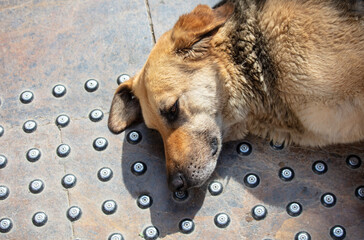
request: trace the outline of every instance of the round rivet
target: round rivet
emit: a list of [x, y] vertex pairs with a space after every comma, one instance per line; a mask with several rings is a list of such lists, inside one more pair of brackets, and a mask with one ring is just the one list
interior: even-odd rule
[[287, 167], [285, 168], [280, 169], [279, 173], [279, 177], [284, 181], [291, 181], [294, 177], [294, 173], [293, 169]]
[[282, 150], [284, 147], [284, 142], [282, 143], [275, 142], [275, 143], [272, 141], [270, 141], [270, 146], [275, 150]]
[[12, 228], [13, 225], [11, 220], [8, 218], [2, 218], [0, 221], [0, 231], [1, 233], [5, 233], [9, 232]]
[[329, 208], [334, 206], [336, 203], [336, 198], [334, 194], [330, 193], [326, 193], [324, 194], [323, 194], [321, 198], [321, 202], [324, 206]]
[[76, 206], [74, 206], [70, 207], [67, 211], [67, 218], [71, 221], [75, 221], [79, 219], [80, 219], [80, 218], [82, 214], [82, 212], [80, 208]]
[[27, 104], [31, 102], [32, 102], [32, 101], [34, 98], [34, 96], [32, 92], [30, 91], [25, 91], [21, 93], [20, 97], [20, 101], [25, 104]]
[[159, 234], [159, 232], [157, 228], [153, 226], [149, 226], [151, 227], [147, 227], [143, 232], [144, 238], [147, 240], [154, 240], [158, 238]]
[[194, 224], [193, 220], [189, 219], [183, 219], [179, 224], [179, 228], [182, 233], [188, 234], [192, 232], [193, 232], [195, 224], [194, 226]]
[[304, 231], [300, 231], [302, 232], [298, 232], [295, 236], [295, 240], [311, 240], [311, 237], [309, 233]]
[[123, 236], [121, 235], [123, 234], [118, 233], [115, 233], [111, 234], [108, 238], [108, 240], [124, 240]]
[[37, 179], [30, 182], [29, 187], [30, 192], [33, 192], [31, 193], [36, 194], [42, 192], [44, 188], [44, 184], [42, 180], [38, 179]]
[[151, 197], [149, 195], [143, 194], [145, 195], [140, 195], [137, 200], [137, 204], [141, 209], [145, 209], [151, 207], [152, 203], [153, 202]]
[[99, 86], [99, 84], [97, 80], [93, 79], [90, 79], [86, 81], [85, 86], [84, 86], [86, 91], [91, 92], [93, 92], [97, 90]]
[[70, 122], [70, 118], [66, 115], [59, 115], [56, 120], [56, 125], [59, 127], [66, 127]]
[[120, 75], [117, 79], [117, 84], [119, 85], [130, 79], [130, 76], [126, 74], [124, 74]]
[[96, 110], [92, 110], [89, 115], [89, 119], [94, 122], [97, 122], [102, 120], [104, 115], [102, 111], [98, 109], [94, 109]]
[[364, 186], [359, 186], [355, 191], [355, 195], [361, 200], [364, 200]]
[[97, 177], [98, 175], [99, 180], [104, 182], [108, 181], [112, 178], [113, 174], [112, 170], [110, 168], [104, 167], [105, 168], [101, 168], [98, 172]]
[[62, 158], [63, 158], [68, 156], [71, 150], [70, 146], [66, 144], [62, 144], [58, 146], [57, 151], [57, 155]]
[[61, 182], [64, 188], [71, 188], [75, 186], [77, 181], [77, 178], [72, 174], [68, 174], [63, 177]]
[[7, 164], [7, 159], [4, 155], [0, 155], [0, 169], [5, 168]]
[[258, 186], [260, 182], [260, 180], [258, 176], [256, 174], [250, 173], [251, 174], [247, 174], [244, 178], [244, 181], [245, 185], [251, 188], [254, 188]]
[[58, 98], [63, 96], [65, 95], [67, 91], [65, 86], [60, 84], [59, 84], [55, 86], [54, 85], [52, 92], [53, 96]]
[[315, 173], [320, 175], [326, 173], [328, 168], [325, 162], [321, 161], [317, 161], [313, 163], [312, 168], [313, 172], [315, 172]]
[[117, 209], [117, 205], [115, 201], [111, 200], [109, 200], [105, 201], [102, 205], [102, 210], [105, 214], [109, 215], [115, 213]]
[[267, 214], [267, 211], [265, 207], [261, 205], [259, 205], [255, 206], [252, 210], [252, 215], [255, 220], [261, 220], [265, 218]]
[[44, 226], [47, 222], [48, 218], [46, 214], [43, 212], [38, 212], [33, 215], [32, 220], [33, 224], [38, 227]]
[[136, 144], [140, 142], [142, 138], [142, 136], [140, 132], [136, 131], [132, 131], [128, 133], [127, 136], [127, 141], [132, 144]]
[[148, 167], [144, 164], [146, 163], [141, 162], [137, 162], [133, 164], [131, 168], [132, 173], [138, 176], [144, 174], [146, 172], [147, 168]]
[[173, 193], [173, 198], [178, 201], [183, 201], [187, 199], [188, 197], [188, 191], [178, 191]]
[[230, 217], [226, 214], [224, 213], [220, 213], [215, 216], [214, 221], [215, 225], [220, 228], [225, 228], [229, 225], [230, 221]]
[[100, 138], [95, 139], [93, 143], [93, 145], [94, 149], [98, 151], [102, 151], [106, 149], [108, 145], [108, 141], [104, 138], [102, 137], [98, 137]]
[[40, 159], [41, 155], [41, 154], [40, 150], [36, 148], [31, 148], [33, 149], [28, 150], [26, 156], [27, 160], [31, 162], [34, 162]]
[[244, 142], [240, 143], [237, 147], [237, 152], [241, 155], [245, 156], [249, 155], [252, 151], [252, 148], [251, 144], [247, 143], [248, 142]]
[[349, 155], [346, 160], [347, 165], [351, 168], [354, 169], [356, 169], [360, 167], [361, 165], [361, 160], [359, 156], [353, 155]]
[[211, 195], [215, 196], [221, 194], [223, 190], [223, 186], [220, 182], [216, 181], [214, 181], [210, 183], [208, 189]]
[[0, 137], [2, 137], [4, 133], [4, 129], [3, 126], [0, 125]]
[[35, 131], [37, 128], [37, 123], [33, 120], [30, 120], [26, 121], [23, 125], [23, 131], [27, 133], [31, 133]]
[[299, 216], [302, 212], [302, 207], [300, 203], [296, 202], [291, 202], [293, 203], [289, 203], [286, 208], [287, 212], [289, 215], [294, 217]]
[[333, 227], [330, 230], [330, 235], [332, 238], [332, 239], [336, 240], [340, 240], [344, 239], [346, 235], [346, 231], [345, 228], [339, 225], [337, 225]]
[[6, 199], [9, 195], [10, 191], [9, 191], [8, 187], [1, 185], [0, 186], [0, 200], [2, 200]]

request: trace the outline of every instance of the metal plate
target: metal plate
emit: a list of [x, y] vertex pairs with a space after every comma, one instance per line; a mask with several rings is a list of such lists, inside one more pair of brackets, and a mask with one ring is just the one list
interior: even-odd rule
[[[252, 147], [252, 153], [246, 156], [237, 153], [237, 148], [242, 141], [225, 144], [216, 170], [211, 179], [202, 188], [191, 190], [186, 201], [176, 201], [167, 188], [162, 142], [158, 133], [147, 129], [141, 124], [132, 127], [120, 135], [111, 134], [107, 128], [108, 111], [118, 76], [125, 73], [132, 76], [144, 63], [153, 45], [150, 23], [152, 23], [157, 37], [174, 24], [178, 16], [193, 9], [195, 1], [106, 1], [24, 1], [0, 1], [0, 125], [5, 129], [0, 139], [0, 154], [7, 158], [6, 166], [0, 169], [0, 185], [8, 188], [10, 193], [8, 197], [0, 201], [0, 218], [11, 218], [14, 227], [7, 233], [0, 233], [0, 239], [106, 239], [114, 233], [121, 233], [125, 239], [141, 239], [144, 229], [152, 225], [158, 229], [160, 238], [169, 239], [293, 239], [298, 232], [307, 231], [313, 239], [330, 239], [330, 229], [338, 224], [346, 230], [346, 239], [364, 239], [364, 200], [360, 200], [354, 193], [357, 188], [364, 185], [364, 167], [352, 168], [346, 164], [346, 157], [353, 154], [363, 159], [364, 143], [342, 146], [334, 146], [321, 149], [290, 146], [281, 150], [274, 150], [267, 141], [251, 136], [245, 139]], [[302, 206], [302, 213], [296, 217], [290, 216], [285, 209], [290, 202], [299, 202]], [[267, 216], [257, 222], [250, 213], [256, 205], [263, 205], [267, 210]], [[218, 213], [226, 213], [230, 219], [229, 225], [224, 228], [216, 227], [214, 220]], [[293, 168], [295, 175], [291, 181], [285, 182], [278, 176], [279, 170], [285, 167]], [[45, 185], [43, 192], [34, 194], [29, 191], [29, 183], [36, 179], [42, 180]], [[328, 209], [320, 202], [324, 193], [333, 193], [336, 197], [336, 204]], [[31, 220], [36, 212], [44, 212], [48, 217], [44, 226], [35, 226]], [[78, 220], [70, 221], [67, 217], [67, 210], [73, 206], [79, 207], [83, 213]], [[114, 200], [118, 209], [112, 214], [105, 214], [101, 207], [106, 200]], [[144, 162], [148, 170], [142, 175], [132, 174], [131, 167], [137, 161]], [[222, 183], [223, 189], [221, 194], [213, 195], [206, 189], [213, 180]], [[130, 144], [125, 137], [132, 130], [139, 131], [143, 139], [137, 144]], [[40, 159], [34, 162], [27, 161], [26, 154], [30, 148], [38, 148], [41, 153]], [[78, 180], [72, 188], [65, 188], [61, 182], [66, 174], [73, 174]], [[187, 234], [180, 231], [180, 222], [186, 219], [193, 220], [194, 230]], [[149, 195], [153, 204], [145, 209], [138, 207], [137, 198], [142, 195]], [[327, 164], [327, 172], [319, 175], [312, 170], [313, 163], [320, 160]], [[259, 177], [259, 184], [253, 188], [246, 186], [245, 175], [252, 173]], [[86, 92], [84, 85], [88, 79], [96, 79], [100, 85], [95, 92]], [[24, 132], [22, 126], [28, 120], [36, 120], [38, 129], [31, 133]], [[113, 171], [112, 179], [101, 181], [98, 176], [99, 170], [106, 167]], [[71, 150], [68, 156], [62, 158], [57, 155], [57, 147], [62, 144], [68, 144]], [[105, 138], [109, 144], [102, 151], [94, 150], [94, 141], [98, 138]], [[93, 121], [88, 117], [93, 109], [100, 109], [106, 115], [99, 121]], [[65, 96], [55, 97], [52, 92], [57, 83], [64, 85], [67, 90]], [[26, 105], [20, 101], [20, 94], [28, 90], [34, 94], [34, 99]], [[62, 128], [57, 127], [55, 121], [63, 113], [70, 118], [69, 124]], [[148, 19], [148, 3], [152, 19]], [[205, 0], [210, 6], [217, 2]]]

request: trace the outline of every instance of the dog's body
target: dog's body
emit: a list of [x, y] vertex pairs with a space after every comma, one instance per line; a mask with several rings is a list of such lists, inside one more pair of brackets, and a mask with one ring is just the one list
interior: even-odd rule
[[315, 146], [364, 140], [364, 42], [363, 1], [277, 0], [222, 1], [215, 9], [200, 5], [192, 13], [181, 16], [172, 30], [162, 36], [153, 49], [143, 69], [134, 78], [120, 85], [114, 97], [109, 119], [109, 127], [114, 132], [120, 132], [142, 115], [147, 126], [159, 130], [164, 142], [170, 188], [175, 191], [201, 185], [211, 174], [214, 169], [223, 141], [241, 139], [248, 133], [270, 138], [275, 142]]

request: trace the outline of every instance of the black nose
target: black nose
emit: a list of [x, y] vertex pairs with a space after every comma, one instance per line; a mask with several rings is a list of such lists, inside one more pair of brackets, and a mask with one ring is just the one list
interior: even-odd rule
[[182, 173], [176, 173], [170, 177], [169, 186], [169, 187], [172, 192], [182, 191], [186, 190], [187, 186], [187, 185], [186, 181]]
[[212, 153], [212, 156], [216, 155], [216, 154], [218, 150], [218, 141], [216, 137], [215, 137], [211, 140], [210, 144]]

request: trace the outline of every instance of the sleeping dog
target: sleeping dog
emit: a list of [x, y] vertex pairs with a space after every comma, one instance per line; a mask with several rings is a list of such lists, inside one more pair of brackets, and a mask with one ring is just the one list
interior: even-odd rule
[[180, 191], [202, 185], [214, 170], [223, 142], [241, 139], [249, 133], [270, 139], [276, 143], [294, 144], [308, 146], [322, 146], [330, 144], [356, 142], [364, 139], [364, 22], [363, 18], [364, 6], [362, 0], [224, 0], [212, 8], [200, 4], [190, 13], [182, 15], [171, 30], [162, 35], [152, 50], [147, 61], [139, 73], [119, 86], [113, 98], [108, 123], [110, 130], [118, 134], [134, 122], [143, 119], [147, 127], [157, 130], [163, 138], [169, 187], [171, 191]]

